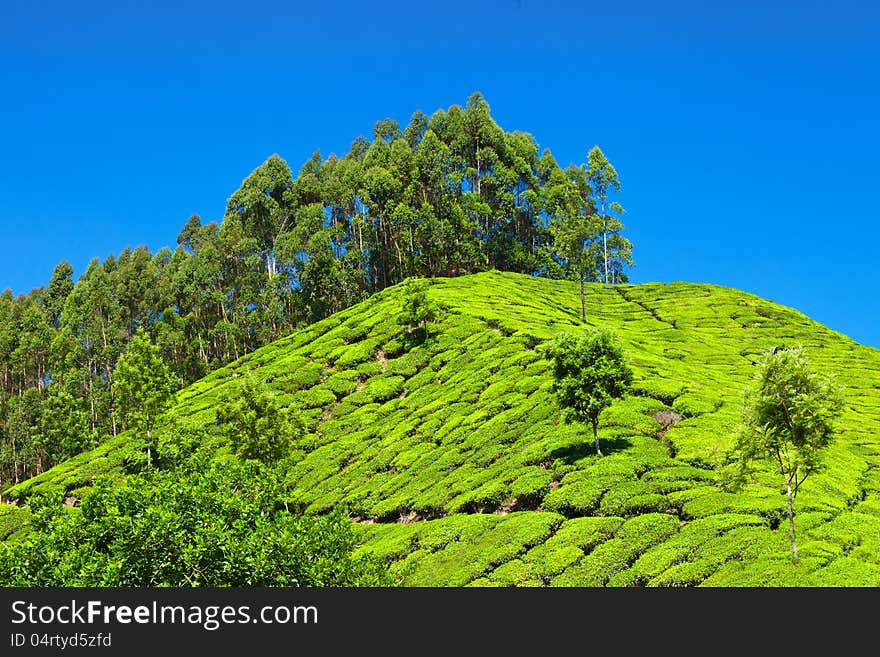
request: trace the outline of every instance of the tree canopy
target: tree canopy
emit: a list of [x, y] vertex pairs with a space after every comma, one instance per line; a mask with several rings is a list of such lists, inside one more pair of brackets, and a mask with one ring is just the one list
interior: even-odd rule
[[428, 282], [424, 279], [416, 279], [412, 278], [405, 281], [403, 290], [402, 307], [397, 319], [398, 323], [406, 328], [407, 335], [419, 332], [423, 341], [427, 339], [429, 332], [428, 325], [438, 319], [439, 313], [439, 308], [436, 303], [429, 299], [427, 294]]
[[118, 398], [118, 407], [124, 426], [131, 427], [145, 436], [147, 444], [147, 465], [152, 466], [153, 437], [152, 433], [161, 414], [169, 404], [179, 384], [161, 358], [160, 351], [143, 331], [138, 331], [131, 341], [128, 351], [120, 358], [116, 366], [114, 379]]
[[270, 392], [248, 375], [235, 398], [227, 400], [216, 410], [216, 421], [228, 439], [234, 451], [244, 459], [256, 459], [268, 464], [272, 464], [289, 455], [294, 443], [302, 434], [304, 430], [303, 424], [293, 409], [282, 407]]
[[559, 334], [546, 348], [545, 355], [551, 362], [554, 379], [553, 389], [568, 421], [588, 423], [592, 426], [596, 453], [601, 456], [598, 434], [598, 423], [601, 412], [612, 404], [614, 399], [622, 397], [632, 382], [633, 373], [626, 361], [622, 346], [612, 331], [605, 329], [595, 329], [578, 336], [567, 333]]
[[783, 478], [787, 498], [791, 546], [794, 560], [798, 559], [794, 525], [794, 501], [806, 478], [820, 469], [822, 450], [829, 445], [834, 436], [834, 421], [843, 410], [844, 402], [841, 388], [829, 377], [815, 371], [809, 363], [802, 346], [788, 348], [774, 348], [764, 353], [757, 362], [752, 384], [745, 389], [741, 423], [732, 452], [734, 467], [733, 484], [743, 484], [752, 473], [756, 461], [769, 461]]

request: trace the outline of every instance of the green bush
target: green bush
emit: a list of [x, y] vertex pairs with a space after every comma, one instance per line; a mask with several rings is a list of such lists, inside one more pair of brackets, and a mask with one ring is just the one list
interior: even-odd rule
[[508, 587], [541, 586], [542, 584], [541, 580], [536, 578], [531, 565], [525, 563], [519, 559], [514, 559], [503, 564], [491, 572], [485, 581], [491, 585]]
[[834, 561], [829, 565], [819, 569], [813, 574], [811, 584], [823, 587], [870, 587], [875, 588], [880, 586], [880, 564], [866, 562], [858, 559], [847, 557], [843, 557]]
[[584, 517], [565, 521], [554, 538], [564, 544], [573, 544], [585, 552], [589, 552], [597, 545], [612, 537], [624, 522], [623, 518], [589, 517]]
[[667, 512], [670, 508], [669, 500], [663, 494], [649, 493], [650, 494], [635, 495], [622, 502], [618, 515], [629, 516], [648, 513], [659, 512]]
[[678, 519], [668, 515], [655, 513], [633, 518], [621, 524], [615, 537], [600, 544], [575, 565], [571, 567], [552, 580], [551, 584], [555, 586], [584, 586], [593, 587], [606, 585], [611, 578], [623, 571], [643, 552], [674, 534], [678, 528]]
[[25, 507], [21, 507], [5, 504], [0, 504], [0, 541], [5, 541], [10, 542], [21, 539], [28, 533], [31, 520], [31, 512], [29, 508]]
[[722, 492], [715, 492], [701, 495], [683, 504], [682, 509], [683, 516], [687, 518], [700, 518], [717, 514], [742, 513], [762, 516], [777, 524], [787, 517], [784, 497], [770, 492], [765, 492], [759, 495], [737, 494]]
[[643, 479], [647, 481], [666, 481], [687, 480], [713, 482], [715, 479], [715, 473], [709, 470], [698, 468], [688, 465], [677, 465], [675, 466], [665, 467], [653, 470], [645, 473]]
[[357, 386], [359, 375], [355, 370], [343, 370], [332, 374], [324, 381], [322, 385], [331, 391], [338, 398], [342, 398], [354, 392]]
[[449, 509], [451, 513], [466, 512], [485, 512], [497, 510], [510, 496], [510, 490], [503, 482], [495, 481], [490, 481], [473, 491], [469, 491], [457, 497], [450, 502]]
[[382, 366], [376, 359], [358, 364], [355, 369], [362, 380], [366, 380], [372, 377], [378, 376], [382, 374]]
[[625, 515], [624, 510], [628, 501], [634, 497], [643, 496], [649, 494], [649, 488], [648, 484], [637, 480], [633, 481], [624, 480], [610, 487], [601, 500], [598, 512], [602, 515]]
[[561, 573], [567, 568], [576, 563], [583, 557], [584, 553], [581, 549], [573, 545], [567, 545], [560, 547], [549, 547], [546, 543], [535, 547], [528, 552], [523, 559], [530, 569], [532, 576], [540, 580], [543, 584], [547, 584], [555, 576]]
[[147, 475], [135, 475], [116, 485], [100, 481], [78, 509], [62, 510], [59, 498], [33, 500], [33, 531], [22, 541], [0, 544], [0, 580], [7, 585], [32, 587], [85, 586], [348, 586], [389, 584], [381, 565], [370, 558], [354, 558], [354, 542], [350, 522], [337, 512], [322, 518], [296, 517], [283, 509], [275, 475], [255, 461], [243, 462], [228, 460], [190, 469], [189, 473], [155, 471]]
[[346, 369], [359, 364], [372, 361], [376, 359], [378, 347], [376, 340], [367, 340], [354, 344], [347, 345], [334, 351], [329, 358], [333, 363], [335, 368]]
[[671, 407], [684, 418], [693, 417], [707, 413], [711, 413], [716, 410], [715, 400], [709, 397], [708, 393], [704, 393], [704, 397], [692, 394], [685, 394], [675, 399]]
[[659, 576], [650, 581], [650, 586], [680, 587], [683, 586], [696, 586], [701, 583], [718, 569], [718, 564], [708, 559], [699, 559], [695, 561], [690, 561], [675, 565], [665, 571]]
[[306, 409], [313, 408], [323, 408], [330, 405], [336, 401], [336, 396], [331, 390], [321, 387], [315, 387], [299, 391], [295, 396], [296, 404], [302, 408]]
[[300, 389], [312, 386], [316, 384], [321, 380], [323, 372], [322, 366], [317, 363], [308, 363], [290, 371], [284, 380], [295, 386], [295, 389]]
[[598, 509], [599, 502], [609, 485], [606, 481], [587, 480], [561, 486], [549, 492], [545, 497], [543, 503], [543, 508], [548, 511], [555, 512], [568, 516], [587, 515]]
[[529, 467], [522, 472], [510, 485], [510, 495], [516, 498], [523, 502], [539, 502], [549, 491], [549, 486], [552, 480], [552, 474], [549, 472], [536, 467]]

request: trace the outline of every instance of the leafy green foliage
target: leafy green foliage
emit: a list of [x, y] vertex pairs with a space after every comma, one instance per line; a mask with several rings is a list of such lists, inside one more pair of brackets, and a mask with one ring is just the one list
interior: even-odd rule
[[430, 300], [427, 295], [428, 283], [425, 279], [411, 279], [406, 280], [402, 285], [402, 309], [397, 319], [398, 324], [404, 326], [408, 334], [412, 335], [416, 330], [421, 333], [423, 343], [429, 335], [429, 325], [437, 320], [439, 316], [439, 309], [436, 303]]
[[620, 182], [617, 172], [597, 145], [588, 152], [586, 175], [592, 194], [593, 207], [599, 212], [592, 216], [601, 227], [602, 243], [600, 268], [604, 283], [620, 283], [628, 280], [623, 271], [624, 266], [632, 266], [631, 251], [632, 247], [629, 241], [620, 235], [623, 226], [618, 217], [625, 212], [619, 203], [609, 201], [610, 192], [620, 192]]
[[21, 538], [27, 535], [29, 528], [31, 516], [31, 510], [25, 506], [21, 508], [16, 506], [4, 504], [0, 504], [0, 541], [12, 542]]
[[101, 479], [79, 507], [64, 509], [57, 498], [39, 496], [31, 501], [33, 530], [24, 540], [0, 543], [0, 582], [7, 586], [342, 586], [379, 585], [390, 581], [373, 557], [353, 557], [355, 545], [350, 522], [338, 511], [322, 517], [297, 516], [286, 511], [278, 474], [256, 461], [229, 460], [210, 463], [191, 461], [186, 469], [175, 471], [153, 471], [129, 477], [121, 484]]
[[96, 445], [97, 441], [97, 434], [89, 428], [88, 415], [81, 403], [69, 389], [57, 383], [53, 383], [49, 387], [42, 405], [39, 420], [40, 433], [35, 442], [47, 456], [50, 462], [60, 462]]
[[791, 348], [775, 348], [763, 354], [758, 362], [754, 377], [754, 387], [747, 388], [744, 394], [743, 421], [732, 451], [737, 467], [734, 473], [734, 482], [741, 483], [748, 474], [750, 463], [757, 458], [768, 459], [783, 477], [787, 491], [792, 551], [794, 558], [798, 558], [794, 531], [793, 502], [805, 479], [821, 468], [821, 451], [828, 446], [834, 434], [834, 423], [843, 409], [844, 403], [840, 387], [829, 378], [814, 371], [807, 361], [802, 347]]
[[126, 353], [120, 358], [116, 368], [115, 380], [120, 414], [124, 424], [145, 435], [147, 439], [148, 455], [148, 465], [151, 465], [152, 434], [160, 415], [169, 405], [178, 383], [162, 359], [159, 349], [153, 345], [145, 333], [139, 331], [132, 340]]
[[258, 385], [252, 376], [246, 376], [235, 397], [216, 408], [216, 421], [227, 438], [233, 450], [246, 459], [255, 459], [268, 464], [273, 463], [289, 455], [293, 444], [302, 434], [304, 430], [302, 422], [294, 411], [280, 406], [274, 395], [263, 386]]
[[842, 411], [844, 403], [840, 388], [831, 379], [813, 371], [806, 359], [803, 348], [771, 350], [759, 359], [754, 377], [754, 386], [746, 389], [743, 413], [743, 425], [733, 449], [743, 465], [756, 458], [767, 458], [772, 460], [782, 474], [791, 479], [794, 493], [805, 477], [819, 470], [821, 450], [828, 446], [834, 434], [834, 422]]
[[632, 371], [625, 360], [622, 347], [612, 332], [606, 329], [599, 329], [577, 337], [568, 333], [562, 333], [548, 345], [545, 354], [552, 362], [554, 380], [553, 389], [568, 421], [588, 422], [593, 426], [596, 454], [601, 454], [597, 433], [599, 414], [611, 404], [613, 399], [622, 397], [633, 378]]

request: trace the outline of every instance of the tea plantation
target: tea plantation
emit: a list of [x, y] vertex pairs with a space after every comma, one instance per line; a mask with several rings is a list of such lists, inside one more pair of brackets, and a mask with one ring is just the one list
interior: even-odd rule
[[[629, 394], [601, 414], [599, 431], [604, 457], [595, 456], [589, 427], [565, 424], [554, 399], [542, 344], [561, 331], [581, 328], [579, 288], [573, 283], [492, 272], [431, 282], [427, 295], [441, 310], [425, 341], [406, 339], [397, 320], [401, 304], [399, 285], [257, 351], [181, 391], [165, 420], [165, 451], [180, 432], [197, 437], [203, 449], [227, 450], [213, 424], [217, 406], [236, 394], [245, 376], [253, 376], [300, 412], [306, 426], [287, 475], [290, 504], [306, 513], [325, 513], [342, 504], [356, 524], [362, 550], [383, 557], [400, 585], [410, 586], [879, 586], [880, 574], [880, 353], [810, 320], [801, 313], [739, 291], [712, 285], [679, 283], [587, 287], [587, 324], [612, 328], [623, 343], [636, 377]], [[791, 562], [785, 498], [781, 477], [768, 469], [740, 492], [723, 490], [718, 479], [738, 421], [741, 397], [758, 355], [769, 347], [802, 344], [814, 368], [835, 375], [847, 399], [837, 438], [824, 456], [825, 469], [805, 482], [796, 502], [799, 562]], [[142, 442], [126, 433], [4, 493], [24, 504], [32, 493], [63, 488], [72, 504], [99, 474], [122, 477]], [[14, 540], [26, 531], [27, 507], [0, 507], [0, 538]]]

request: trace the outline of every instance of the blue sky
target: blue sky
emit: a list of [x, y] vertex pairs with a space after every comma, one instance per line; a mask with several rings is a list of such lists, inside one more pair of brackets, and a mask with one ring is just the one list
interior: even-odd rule
[[634, 244], [633, 282], [685, 280], [734, 286], [795, 308], [862, 343], [880, 348], [877, 264], [880, 260], [880, 128], [880, 9], [870, 2], [572, 2], [521, 0], [420, 3], [173, 2], [46, 2], [39, 4], [1, 0], [0, 13], [0, 287], [22, 292], [48, 282], [53, 266], [66, 258], [80, 275], [88, 261], [135, 245], [174, 246], [178, 231], [192, 212], [219, 221], [227, 198], [249, 172], [276, 152], [296, 170], [314, 151], [344, 153], [357, 134], [370, 135], [374, 121], [391, 116], [404, 125], [416, 108], [430, 114], [482, 91], [503, 129], [528, 131], [564, 165], [583, 162], [590, 147], [597, 143], [620, 172], [627, 235]]

